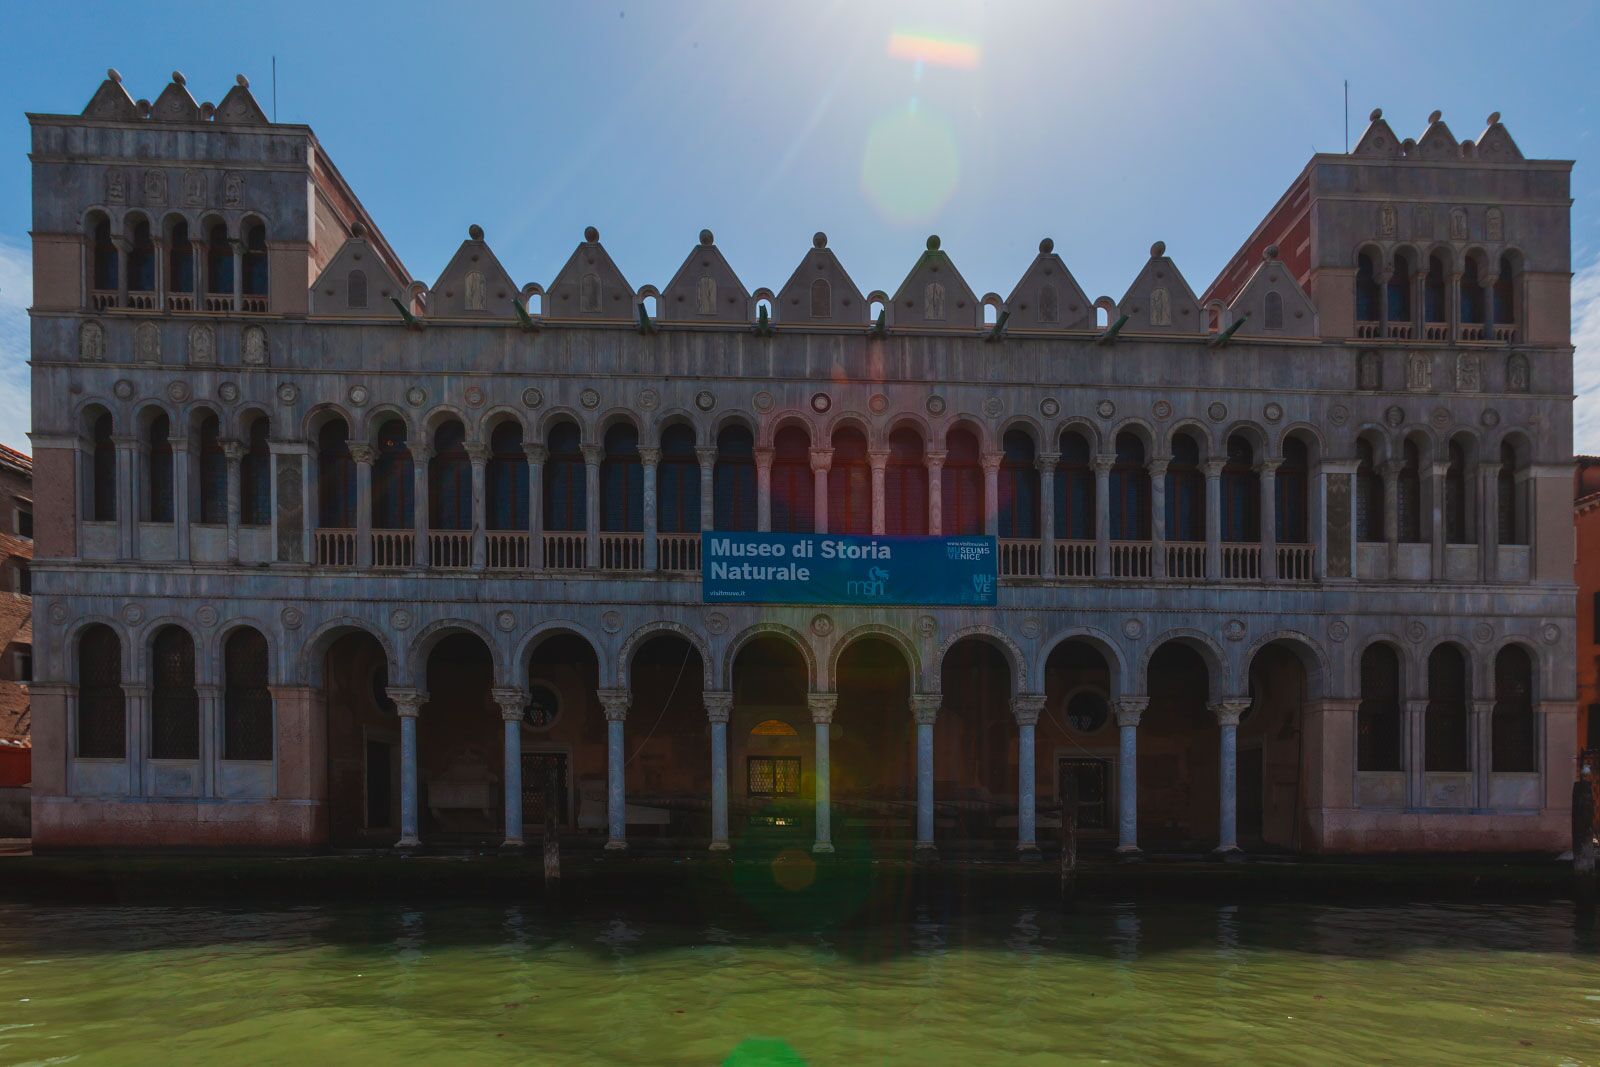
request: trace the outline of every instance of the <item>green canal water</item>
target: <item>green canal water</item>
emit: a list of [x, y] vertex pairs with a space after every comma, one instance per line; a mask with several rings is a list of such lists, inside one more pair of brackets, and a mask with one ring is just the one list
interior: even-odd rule
[[532, 906], [324, 907], [248, 910], [189, 907], [0, 905], [0, 1062], [10, 1064], [642, 1064], [1436, 1064], [1583, 1064], [1600, 1062], [1600, 959], [1594, 927], [1566, 904], [1359, 906], [1094, 904], [1069, 914], [1012, 905], [959, 916], [908, 902], [898, 917], [865, 923], [675, 922], [647, 906], [576, 912], [556, 920]]

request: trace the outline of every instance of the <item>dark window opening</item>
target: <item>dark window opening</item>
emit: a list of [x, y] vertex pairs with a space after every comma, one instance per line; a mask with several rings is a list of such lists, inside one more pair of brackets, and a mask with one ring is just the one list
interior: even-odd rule
[[181, 627], [169, 626], [158, 632], [152, 646], [151, 735], [151, 758], [156, 759], [193, 760], [199, 758], [199, 700], [195, 682], [195, 654], [193, 638]]
[[224, 649], [225, 670], [223, 759], [266, 761], [273, 759], [274, 739], [272, 698], [268, 683], [268, 648], [265, 638], [255, 629], [242, 628], [230, 635]]

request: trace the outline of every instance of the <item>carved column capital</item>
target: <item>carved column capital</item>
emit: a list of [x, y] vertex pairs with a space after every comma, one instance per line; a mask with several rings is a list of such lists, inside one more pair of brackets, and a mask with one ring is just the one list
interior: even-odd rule
[[1257, 474], [1263, 476], [1267, 476], [1274, 475], [1283, 462], [1278, 458], [1264, 458], [1257, 463], [1254, 469]]
[[234, 462], [241, 460], [247, 454], [247, 448], [243, 442], [235, 439], [224, 439], [220, 443], [224, 455], [227, 460]]
[[374, 462], [376, 451], [375, 447], [370, 444], [357, 442], [348, 444], [347, 449], [353, 461], [358, 464], [370, 464]]
[[543, 444], [523, 444], [523, 452], [529, 464], [542, 464], [547, 460], [548, 450]]
[[826, 472], [830, 470], [834, 451], [830, 448], [812, 448], [810, 452], [811, 469], [815, 472]]
[[597, 444], [584, 444], [580, 446], [586, 465], [597, 466], [601, 463], [605, 455], [603, 447]]
[[929, 471], [936, 474], [940, 472], [947, 458], [947, 451], [943, 450], [930, 450], [925, 455], [925, 462]]
[[870, 449], [868, 453], [869, 465], [872, 470], [877, 471], [885, 470], [890, 454], [888, 449]]
[[1148, 474], [1153, 478], [1159, 478], [1164, 477], [1167, 472], [1170, 462], [1170, 458], [1166, 457], [1151, 459], [1147, 465]]
[[942, 693], [918, 693], [911, 696], [911, 709], [915, 722], [919, 725], [934, 725], [942, 704]]
[[1143, 713], [1148, 705], [1148, 698], [1122, 698], [1114, 702], [1114, 712], [1119, 727], [1138, 727]]
[[488, 445], [480, 442], [472, 442], [464, 445], [464, 450], [467, 454], [470, 462], [474, 464], [485, 464], [490, 456], [490, 449]]
[[1004, 457], [1003, 453], [995, 452], [985, 452], [980, 458], [981, 465], [986, 474], [997, 473], [1003, 463]]
[[769, 468], [773, 462], [775, 457], [775, 448], [771, 447], [757, 447], [753, 450], [755, 463], [758, 468]]
[[1472, 713], [1475, 718], [1482, 719], [1488, 719], [1492, 717], [1493, 712], [1495, 705], [1495, 701], [1491, 700], [1473, 700], [1471, 703]]
[[816, 725], [826, 725], [831, 723], [838, 701], [838, 694], [831, 692], [826, 693], [809, 693], [806, 698], [812, 721]]
[[1046, 698], [1044, 694], [1019, 694], [1011, 701], [1011, 709], [1014, 716], [1020, 726], [1035, 726], [1046, 704]]
[[1115, 464], [1116, 458], [1114, 454], [1098, 453], [1091, 458], [1090, 465], [1096, 475], [1109, 473]]
[[1244, 714], [1248, 712], [1251, 703], [1247, 698], [1238, 700], [1224, 700], [1211, 704], [1208, 708], [1216, 718], [1219, 725], [1227, 725], [1238, 726]]
[[702, 468], [713, 467], [718, 457], [718, 449], [714, 446], [699, 446], [694, 449], [698, 463]]
[[1405, 465], [1403, 461], [1399, 460], [1389, 460], [1380, 465], [1379, 470], [1382, 476], [1387, 479], [1392, 478], [1396, 478], [1405, 470]]
[[502, 719], [507, 722], [517, 722], [522, 720], [529, 698], [528, 692], [519, 688], [508, 688], [496, 687], [491, 690], [491, 696], [501, 710]]
[[703, 700], [708, 720], [712, 723], [726, 723], [730, 720], [733, 703], [733, 693], [724, 691], [709, 691], [703, 693]]
[[624, 722], [629, 709], [630, 697], [629, 691], [625, 689], [598, 689], [597, 695], [603, 707], [605, 717], [608, 722]]
[[1205, 475], [1209, 479], [1219, 478], [1226, 464], [1225, 459], [1219, 458], [1211, 458], [1202, 462], [1201, 467]]
[[655, 467], [659, 465], [661, 457], [661, 449], [657, 447], [639, 448], [639, 454], [642, 466], [647, 467]]
[[1061, 452], [1040, 452], [1036, 460], [1036, 466], [1039, 471], [1046, 474], [1052, 472], [1061, 459]]
[[386, 689], [386, 695], [395, 703], [398, 715], [403, 718], [415, 718], [419, 716], [421, 706], [428, 701], [428, 693], [414, 688], [392, 687]]

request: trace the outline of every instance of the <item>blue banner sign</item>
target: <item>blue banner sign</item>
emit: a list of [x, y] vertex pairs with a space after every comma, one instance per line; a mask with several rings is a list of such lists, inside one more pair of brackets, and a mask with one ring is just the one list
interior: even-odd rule
[[704, 603], [749, 603], [995, 606], [998, 556], [994, 537], [959, 537], [872, 536], [730, 532], [702, 533], [702, 597]]

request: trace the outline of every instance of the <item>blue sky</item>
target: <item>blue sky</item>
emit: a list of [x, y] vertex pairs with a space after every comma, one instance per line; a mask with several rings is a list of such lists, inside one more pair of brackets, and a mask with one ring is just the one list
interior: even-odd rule
[[[1587, 4], [1389, 3], [864, 3], [612, 3], [598, 5], [273, 3], [248, 16], [226, 4], [95, 4], [10, 4], [0, 49], [0, 297], [0, 441], [26, 449], [29, 173], [25, 111], [78, 113], [112, 65], [135, 97], [154, 99], [176, 68], [199, 100], [219, 100], [241, 71], [270, 112], [276, 55], [278, 119], [309, 124], [415, 276], [430, 283], [475, 222], [516, 280], [548, 282], [591, 223], [633, 284], [665, 284], [706, 226], [747, 286], [779, 288], [821, 228], [862, 289], [893, 289], [934, 232], [977, 292], [1007, 292], [1048, 235], [1090, 295], [1120, 296], [1159, 238], [1199, 292], [1315, 152], [1344, 148], [1342, 80], [1349, 78], [1352, 141], [1378, 105], [1401, 136], [1417, 136], [1438, 107], [1458, 137], [1475, 137], [1495, 109], [1528, 156], [1574, 159], [1573, 260], [1581, 394], [1600, 393], [1600, 184], [1593, 162], [1600, 79], [1591, 49], [1600, 36], [1600, 8]], [[1600, 451], [1600, 404], [1580, 403], [1578, 448]], [[896, 36], [940, 39], [946, 61], [908, 59]]]

